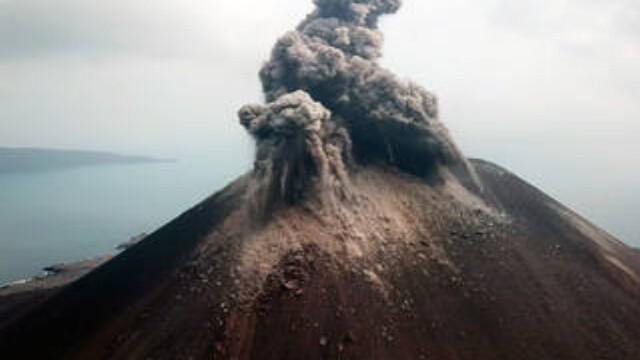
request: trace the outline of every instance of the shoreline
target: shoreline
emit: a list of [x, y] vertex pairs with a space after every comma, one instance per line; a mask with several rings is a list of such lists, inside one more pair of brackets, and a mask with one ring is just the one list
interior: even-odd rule
[[51, 289], [66, 285], [78, 279], [142, 240], [149, 234], [143, 233], [132, 237], [127, 241], [116, 246], [114, 253], [101, 256], [63, 263], [53, 264], [42, 268], [40, 273], [32, 276], [2, 284], [0, 284], [0, 298], [17, 293], [39, 290]]

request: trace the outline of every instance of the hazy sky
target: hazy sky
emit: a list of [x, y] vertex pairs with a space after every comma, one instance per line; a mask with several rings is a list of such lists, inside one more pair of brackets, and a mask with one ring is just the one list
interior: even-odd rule
[[[382, 21], [386, 39], [384, 64], [404, 78], [411, 78], [439, 95], [443, 119], [468, 155], [487, 158], [509, 167], [571, 205], [630, 241], [640, 233], [640, 225], [635, 224], [640, 214], [640, 142], [636, 138], [640, 133], [640, 0], [407, 0], [400, 13]], [[297, 0], [0, 0], [0, 145], [85, 148], [167, 156], [213, 153], [249, 157], [250, 142], [234, 116], [241, 104], [260, 100], [257, 72], [276, 38], [297, 23], [312, 8], [311, 1]]]

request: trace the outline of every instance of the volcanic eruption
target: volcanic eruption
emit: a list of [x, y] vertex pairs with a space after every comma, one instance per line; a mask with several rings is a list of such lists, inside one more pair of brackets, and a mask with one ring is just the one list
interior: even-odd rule
[[465, 159], [440, 120], [436, 97], [416, 84], [403, 82], [378, 64], [383, 44], [378, 19], [400, 9], [400, 0], [313, 0], [317, 8], [294, 30], [280, 38], [260, 73], [266, 103], [243, 106], [238, 112], [239, 122], [256, 141], [256, 156], [252, 171], [84, 277], [27, 306], [0, 330], [0, 353], [10, 358], [121, 359], [592, 359], [640, 359], [640, 304], [640, 266], [636, 252], [514, 175], [490, 162]]
[[[250, 105], [240, 110], [241, 123], [256, 137], [259, 147], [258, 161], [263, 165], [269, 167], [262, 157], [265, 142], [272, 143], [275, 147], [282, 146], [293, 152], [307, 154], [301, 157], [316, 163], [325, 163], [336, 168], [344, 168], [345, 160], [355, 158], [359, 164], [383, 163], [395, 166], [404, 171], [420, 176], [435, 174], [442, 165], [470, 170], [464, 158], [439, 120], [436, 97], [416, 84], [401, 82], [392, 73], [376, 64], [381, 56], [383, 37], [377, 27], [379, 16], [396, 12], [400, 6], [400, 1], [362, 1], [316, 0], [316, 9], [296, 29], [283, 36], [274, 47], [271, 58], [264, 66], [260, 73], [266, 100], [272, 102], [266, 106]], [[292, 139], [305, 136], [308, 130], [294, 131], [295, 124], [314, 123], [326, 137], [323, 142], [311, 141], [306, 147], [285, 144]], [[332, 160], [310, 149], [319, 146], [333, 154]], [[290, 131], [286, 134], [276, 129], [284, 126]], [[295, 111], [296, 107], [304, 110], [314, 108], [314, 112]], [[262, 141], [272, 135], [268, 141]]]

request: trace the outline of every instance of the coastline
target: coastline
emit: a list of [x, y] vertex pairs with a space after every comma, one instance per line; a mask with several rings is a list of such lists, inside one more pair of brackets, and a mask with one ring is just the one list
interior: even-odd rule
[[121, 252], [124, 251], [144, 239], [148, 234], [143, 233], [132, 237], [127, 241], [116, 246], [115, 253], [87, 259], [65, 263], [55, 264], [44, 267], [41, 273], [27, 278], [15, 280], [5, 284], [0, 284], [0, 302], [6, 296], [16, 294], [22, 292], [45, 290], [55, 288], [66, 285], [76, 280], [108, 261]]

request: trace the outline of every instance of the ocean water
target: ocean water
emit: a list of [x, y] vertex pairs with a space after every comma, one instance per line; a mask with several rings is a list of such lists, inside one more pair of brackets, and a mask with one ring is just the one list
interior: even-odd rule
[[0, 175], [0, 285], [38, 274], [43, 267], [57, 263], [75, 261], [114, 252], [116, 246], [143, 232], [150, 233], [227, 184], [250, 168], [249, 161], [226, 160], [201, 157], [174, 162], [86, 167], [43, 173]]

